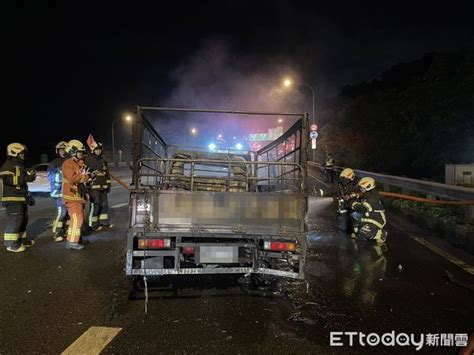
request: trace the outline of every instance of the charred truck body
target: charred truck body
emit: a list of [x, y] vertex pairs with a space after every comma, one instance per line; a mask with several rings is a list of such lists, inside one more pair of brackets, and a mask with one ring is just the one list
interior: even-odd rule
[[[304, 279], [307, 226], [307, 203], [306, 184], [307, 178], [308, 114], [251, 112], [236, 112], [216, 110], [175, 109], [152, 107], [138, 107], [133, 127], [133, 189], [130, 196], [130, 203], [126, 266], [126, 275], [167, 275], [256, 273]], [[167, 144], [153, 127], [150, 116], [163, 114], [167, 111], [176, 114], [205, 114], [209, 116], [267, 117], [290, 116], [297, 122], [280, 137], [258, 151], [245, 151], [217, 149], [213, 151], [203, 148], [179, 146]]]

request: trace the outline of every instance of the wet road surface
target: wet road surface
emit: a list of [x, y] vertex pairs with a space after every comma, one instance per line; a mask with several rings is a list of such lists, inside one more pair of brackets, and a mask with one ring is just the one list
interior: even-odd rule
[[[111, 231], [92, 235], [90, 245], [83, 251], [65, 251], [63, 243], [53, 243], [48, 226], [55, 213], [54, 202], [43, 198], [30, 211], [30, 234], [36, 238], [38, 244], [24, 254], [13, 254], [0, 250], [0, 354], [52, 354], [64, 351], [92, 326], [116, 327], [121, 329], [102, 351], [107, 354], [229, 353], [236, 354], [259, 353], [355, 353], [366, 354], [397, 353], [415, 353], [414, 347], [329, 347], [329, 331], [357, 331], [383, 333], [393, 331], [418, 334], [427, 333], [471, 333], [474, 329], [474, 292], [464, 287], [451, 283], [445, 275], [448, 270], [458, 279], [474, 285], [473, 276], [415, 240], [413, 236], [433, 238], [432, 234], [389, 215], [388, 240], [386, 247], [377, 247], [372, 244], [353, 240], [336, 228], [332, 198], [311, 198], [309, 221], [311, 232], [308, 238], [310, 245], [306, 271], [307, 283], [284, 280], [261, 288], [243, 287], [236, 276], [195, 276], [157, 282], [150, 281], [150, 286], [162, 288], [149, 293], [147, 318], [144, 314], [145, 303], [140, 294], [137, 299], [130, 299], [131, 281], [123, 275], [127, 216], [127, 192], [117, 187], [110, 196], [111, 215], [117, 226]], [[424, 353], [457, 354], [456, 347], [425, 347]], [[0, 229], [4, 227], [4, 215], [0, 220]]]

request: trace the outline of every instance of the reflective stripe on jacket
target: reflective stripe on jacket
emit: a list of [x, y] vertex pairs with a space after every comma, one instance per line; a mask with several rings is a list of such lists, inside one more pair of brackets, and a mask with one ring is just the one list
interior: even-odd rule
[[362, 219], [360, 220], [364, 223], [369, 223], [374, 225], [381, 230], [386, 224], [385, 210], [381, 200], [377, 191], [376, 190], [372, 190], [367, 192], [361, 197], [361, 202], [352, 202], [352, 208], [354, 211], [362, 214]]
[[26, 203], [28, 191], [27, 182], [31, 182], [35, 180], [36, 176], [34, 169], [26, 169], [24, 165], [24, 161], [15, 157], [8, 157], [0, 169], [0, 175], [3, 181], [3, 189], [2, 202]]
[[94, 154], [89, 155], [85, 161], [86, 165], [90, 168], [90, 170], [94, 171], [96, 174], [90, 185], [90, 189], [95, 190], [105, 190], [111, 186], [111, 181], [107, 162], [103, 158], [102, 156], [98, 156]]
[[51, 186], [51, 191], [50, 196], [53, 198], [60, 198], [62, 195], [62, 164], [67, 159], [59, 156], [52, 161], [48, 166], [47, 172], [47, 176]]
[[62, 197], [65, 202], [70, 201], [76, 202], [80, 202], [84, 203], [85, 201], [83, 196], [81, 196], [80, 189], [81, 189], [79, 185], [84, 183], [89, 180], [89, 175], [83, 174], [81, 170], [84, 166], [84, 162], [74, 157], [68, 159], [63, 163], [62, 168], [63, 179], [62, 184]]

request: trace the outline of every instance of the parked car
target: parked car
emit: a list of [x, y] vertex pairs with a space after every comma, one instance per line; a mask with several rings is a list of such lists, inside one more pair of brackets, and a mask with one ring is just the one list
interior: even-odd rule
[[48, 163], [41, 163], [43, 164], [38, 164], [33, 166], [33, 167], [36, 171], [36, 178], [34, 182], [28, 183], [28, 188], [30, 192], [39, 193], [50, 193], [51, 189], [50, 183], [47, 177], [47, 171]]

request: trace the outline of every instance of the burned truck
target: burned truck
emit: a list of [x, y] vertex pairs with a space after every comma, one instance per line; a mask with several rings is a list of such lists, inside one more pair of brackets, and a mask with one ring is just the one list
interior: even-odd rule
[[[177, 108], [143, 107], [137, 106], [133, 128], [133, 182], [130, 194], [129, 223], [127, 238], [126, 274], [130, 276], [216, 274], [261, 274], [303, 279], [306, 252], [307, 220], [307, 193], [308, 114], [301, 113], [281, 113], [183, 109]], [[225, 117], [259, 117], [263, 119], [287, 116], [296, 122], [283, 135], [257, 151], [189, 146], [178, 145], [166, 141], [152, 122], [165, 113], [177, 115], [194, 114], [207, 115], [216, 120]]]

